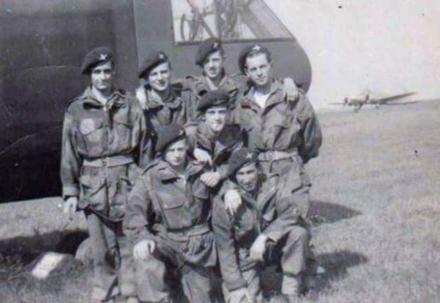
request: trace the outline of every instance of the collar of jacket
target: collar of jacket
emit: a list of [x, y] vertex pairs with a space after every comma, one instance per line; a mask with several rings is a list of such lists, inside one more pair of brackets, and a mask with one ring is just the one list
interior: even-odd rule
[[268, 202], [272, 199], [277, 192], [277, 188], [278, 187], [274, 186], [266, 190], [265, 189], [262, 184], [262, 180], [259, 180], [258, 185], [257, 184], [258, 188], [257, 198], [255, 198], [249, 193], [244, 190], [237, 184], [239, 190], [240, 195], [243, 199], [245, 201], [254, 207], [260, 210], [263, 210]]
[[[237, 87], [235, 81], [228, 75], [223, 71], [222, 74], [223, 74], [222, 78], [219, 83], [218, 88], [218, 89], [222, 89], [228, 92], [229, 93], [237, 89]], [[199, 95], [206, 92], [211, 90], [210, 85], [209, 87], [208, 81], [205, 75], [203, 73], [203, 75], [196, 77], [194, 77], [195, 89], [198, 95]]]
[[178, 178], [179, 176], [175, 169], [166, 161], [161, 159], [160, 161], [159, 159], [156, 168], [158, 178], [162, 181], [168, 181], [173, 180]]
[[[156, 170], [158, 178], [162, 181], [169, 181], [174, 180], [180, 177], [176, 170], [166, 161], [162, 159], [157, 159]], [[204, 164], [199, 162], [194, 161], [190, 161], [188, 158], [189, 163], [187, 165], [185, 169], [185, 178], [187, 179], [201, 172], [204, 168]]]
[[[91, 86], [88, 86], [81, 96], [80, 98], [85, 106], [89, 106], [101, 108], [104, 107], [104, 104], [97, 100], [93, 94]], [[107, 102], [109, 108], [116, 107], [121, 107], [126, 105], [126, 103], [123, 97], [125, 96], [123, 91], [121, 90], [114, 89], [110, 97]]]
[[[281, 81], [277, 79], [276, 79], [272, 82], [268, 100], [269, 101], [266, 105], [265, 109], [269, 108], [271, 106], [279, 103], [284, 102], [284, 98], [282, 98], [283, 90], [283, 85]], [[254, 95], [255, 91], [255, 87], [251, 84], [248, 88], [244, 95], [244, 97], [242, 101], [241, 102], [241, 106], [244, 107], [248, 107], [252, 108], [256, 106], [257, 108], [258, 106], [255, 102]], [[275, 94], [280, 94], [280, 98], [270, 98]]]
[[198, 124], [198, 132], [201, 136], [198, 136], [199, 141], [198, 143], [204, 148], [208, 150], [212, 149], [211, 143], [218, 142], [222, 145], [225, 149], [234, 145], [237, 141], [241, 139], [241, 132], [240, 127], [236, 124], [226, 124], [224, 128], [218, 136], [215, 136], [214, 134], [207, 124], [204, 121]]
[[144, 87], [144, 89], [146, 92], [146, 102], [145, 104], [147, 109], [154, 109], [159, 108], [163, 106], [167, 106], [167, 107], [172, 109], [176, 109], [180, 107], [182, 103], [182, 99], [178, 96], [174, 90], [174, 89], [170, 88], [170, 91], [167, 97], [163, 100], [160, 99], [153, 95], [151, 91], [148, 89]]

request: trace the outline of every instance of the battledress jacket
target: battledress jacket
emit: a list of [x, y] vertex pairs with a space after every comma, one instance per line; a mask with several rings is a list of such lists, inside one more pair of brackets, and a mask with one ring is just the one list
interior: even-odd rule
[[238, 125], [227, 124], [219, 135], [216, 137], [204, 121], [198, 123], [194, 144], [196, 148], [203, 149], [211, 155], [213, 164], [212, 170], [220, 173], [222, 179], [227, 178], [228, 162], [230, 156], [234, 150], [243, 146], [245, 140], [245, 136]]
[[241, 206], [234, 215], [228, 214], [225, 209], [223, 199], [225, 190], [232, 186], [227, 182], [234, 183], [229, 180], [225, 182], [217, 195], [215, 196], [213, 204], [213, 217], [212, 221], [216, 244], [217, 245], [221, 271], [225, 286], [231, 291], [246, 286], [246, 282], [241, 273], [258, 265], [257, 263], [249, 258], [249, 251], [251, 247], [258, 235], [263, 234], [267, 236], [270, 241], [277, 242], [289, 232], [289, 228], [297, 224], [299, 213], [294, 203], [287, 198], [282, 198], [275, 183], [276, 178], [272, 178], [264, 182], [264, 186], [260, 186], [257, 194], [253, 196], [243, 190], [239, 190], [243, 202]]
[[164, 160], [157, 158], [145, 169], [137, 181], [130, 195], [126, 216], [124, 220], [124, 231], [132, 240], [134, 244], [145, 239], [159, 239], [168, 243], [179, 251], [178, 257], [183, 257], [183, 262], [202, 266], [214, 266], [217, 258], [213, 236], [209, 228], [211, 212], [210, 190], [200, 181], [199, 176], [204, 170], [203, 165], [195, 162], [188, 165], [184, 179], [180, 177], [174, 169]]
[[[199, 76], [187, 76], [183, 82], [183, 86], [191, 90], [197, 98], [195, 102], [193, 102], [191, 111], [193, 120], [199, 120], [201, 115], [197, 110], [197, 104], [200, 97], [207, 92], [213, 90], [209, 85], [207, 81], [205, 76], [201, 75]], [[216, 89], [223, 90], [229, 94], [230, 98], [230, 107], [234, 109], [237, 98], [240, 94], [245, 82], [244, 77], [237, 75], [229, 75], [225, 74], [221, 81]]]
[[188, 135], [194, 136], [196, 127], [196, 125], [192, 118], [192, 112], [196, 102], [196, 98], [190, 90], [178, 83], [172, 85], [169, 96], [165, 100], [161, 100], [154, 96], [149, 89], [148, 86], [141, 86], [136, 89], [136, 97], [138, 100], [140, 105], [144, 112], [151, 140], [148, 140], [148, 158], [152, 160], [156, 157], [156, 153], [154, 146], [157, 140], [156, 131], [159, 126], [174, 124], [178, 124], [185, 128]]
[[[254, 95], [255, 89], [251, 84], [241, 98], [233, 114], [233, 122], [240, 125], [246, 135], [246, 145], [250, 151], [256, 154], [265, 173], [274, 173], [278, 175], [281, 188], [287, 196], [297, 190], [310, 186], [311, 182], [304, 168], [304, 164], [317, 155], [322, 142], [322, 135], [320, 125], [312, 107], [304, 93], [300, 90], [298, 95], [292, 97], [282, 80], [274, 80], [271, 86], [271, 90], [264, 110], [255, 102]], [[305, 217], [309, 207], [307, 202], [302, 209]]]
[[139, 166], [146, 165], [145, 149], [147, 145], [147, 132], [145, 119], [142, 111], [135, 99], [120, 91], [115, 91], [105, 106], [92, 96], [91, 88], [87, 88], [84, 93], [70, 104], [65, 114], [64, 120], [62, 142], [61, 174], [63, 197], [75, 196], [79, 198], [78, 209], [84, 209], [88, 208], [112, 220], [120, 221], [124, 214], [128, 192], [134, 180]]
[[297, 150], [304, 164], [312, 158], [316, 157], [322, 142], [322, 135], [319, 123], [312, 106], [306, 96], [301, 91], [297, 99], [291, 100], [284, 90], [282, 80], [275, 80], [272, 84], [270, 94], [264, 109], [260, 108], [254, 99], [255, 88], [251, 85], [240, 99], [237, 107], [233, 114], [235, 123], [240, 125], [246, 132], [248, 140], [248, 148], [254, 152], [274, 151], [274, 150], [287, 152]]

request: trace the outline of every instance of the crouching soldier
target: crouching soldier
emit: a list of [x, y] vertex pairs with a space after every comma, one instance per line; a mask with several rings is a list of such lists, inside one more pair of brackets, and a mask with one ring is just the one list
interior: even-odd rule
[[124, 222], [124, 229], [134, 240], [133, 254], [137, 264], [136, 273], [138, 284], [138, 296], [140, 300], [151, 302], [170, 302], [170, 288], [165, 278], [168, 271], [176, 270], [180, 272], [182, 286], [184, 293], [190, 302], [211, 302], [209, 273], [210, 267], [215, 265], [217, 256], [213, 236], [208, 223], [211, 211], [208, 188], [199, 180], [198, 175], [204, 167], [195, 163], [189, 163], [187, 155], [188, 147], [183, 128], [174, 124], [158, 128], [158, 139], [157, 144], [158, 158], [145, 169], [133, 188], [129, 201], [126, 218]]
[[219, 183], [227, 177], [227, 162], [233, 150], [242, 146], [244, 137], [238, 125], [227, 124], [228, 118], [230, 114], [230, 97], [227, 92], [220, 90], [214, 90], [203, 95], [199, 103], [197, 108], [202, 118], [197, 127], [194, 153], [196, 158], [200, 161], [208, 163], [210, 170], [201, 175], [201, 179], [208, 187], [216, 187]]
[[115, 69], [111, 51], [104, 46], [93, 50], [85, 56], [82, 66], [82, 73], [90, 77], [91, 84], [80, 97], [76, 98], [69, 106], [65, 114], [64, 121], [62, 144], [61, 173], [65, 211], [70, 215], [78, 209], [84, 211], [87, 221], [93, 255], [94, 271], [93, 299], [100, 301], [111, 301], [120, 293], [127, 299], [131, 296], [135, 296], [134, 284], [130, 280], [129, 258], [127, 252], [128, 247], [122, 231], [122, 224], [128, 193], [134, 180], [138, 167], [146, 164], [144, 149], [146, 137], [146, 122], [142, 111], [135, 99], [129, 97], [123, 92], [115, 89], [113, 85]]
[[245, 302], [262, 302], [262, 296], [259, 273], [264, 266], [274, 262], [280, 262], [283, 275], [281, 291], [286, 302], [295, 302], [300, 291], [301, 281], [301, 273], [305, 270], [308, 251], [308, 240], [309, 236], [307, 230], [300, 225], [299, 212], [292, 199], [280, 195], [279, 189], [274, 182], [275, 179], [270, 177], [263, 183], [258, 171], [256, 159], [247, 149], [242, 148], [233, 152], [229, 162], [229, 170], [230, 178], [222, 187], [230, 188], [227, 182], [234, 183], [242, 198], [242, 204], [235, 214], [231, 215], [227, 213], [224, 207], [224, 192], [220, 191], [214, 200], [213, 211], [213, 229], [218, 251], [223, 281], [223, 288], [226, 302], [234, 303]]
[[152, 140], [148, 142], [152, 144], [149, 149], [149, 156], [153, 160], [156, 152], [154, 146], [157, 140], [156, 131], [159, 126], [175, 123], [185, 127], [191, 127], [191, 112], [196, 100], [190, 89], [183, 88], [180, 84], [172, 84], [172, 67], [167, 55], [162, 51], [156, 51], [148, 55], [141, 67], [138, 75], [143, 83], [136, 91], [136, 96], [140, 104], [144, 111], [149, 128]]

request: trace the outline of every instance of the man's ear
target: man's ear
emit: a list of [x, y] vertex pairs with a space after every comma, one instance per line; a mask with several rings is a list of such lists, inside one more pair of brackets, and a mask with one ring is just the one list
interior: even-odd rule
[[249, 78], [250, 78], [249, 71], [248, 73], [248, 68], [246, 67], [245, 66], [244, 71], [245, 75]]

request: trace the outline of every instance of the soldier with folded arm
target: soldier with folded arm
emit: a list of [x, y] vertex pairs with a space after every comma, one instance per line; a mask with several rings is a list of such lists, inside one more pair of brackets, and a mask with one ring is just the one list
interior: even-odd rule
[[[277, 176], [268, 176], [262, 175], [254, 155], [244, 147], [233, 152], [229, 162], [229, 178], [214, 199], [212, 224], [218, 252], [223, 282], [223, 289], [226, 302], [231, 303], [262, 302], [262, 294], [260, 282], [260, 272], [266, 266], [274, 263], [281, 265], [282, 273], [282, 282], [281, 291], [286, 302], [295, 302], [301, 290], [302, 274], [306, 267], [309, 233], [301, 224], [300, 213], [295, 203], [295, 195], [287, 197], [282, 194], [282, 189], [276, 184]], [[242, 203], [234, 214], [228, 213], [224, 207], [224, 193], [230, 186], [227, 182], [232, 183], [239, 192]]]

